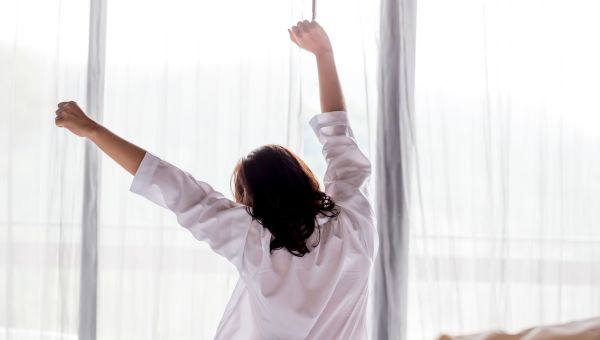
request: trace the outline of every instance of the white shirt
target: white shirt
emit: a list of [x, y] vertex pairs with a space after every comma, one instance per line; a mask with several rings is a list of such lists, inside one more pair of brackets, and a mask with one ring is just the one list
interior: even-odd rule
[[367, 190], [371, 169], [370, 163], [360, 150], [355, 140], [345, 112], [338, 111], [318, 114], [309, 121], [322, 145], [327, 164], [324, 181], [326, 194], [333, 199], [340, 213], [337, 218], [317, 217], [321, 228], [320, 242], [313, 248], [316, 232], [307, 244], [311, 251], [302, 257], [296, 257], [283, 248], [270, 253], [271, 233], [252, 219], [244, 206], [228, 199], [205, 183], [195, 179], [189, 174], [149, 153], [145, 155], [133, 180], [130, 190], [175, 213], [180, 225], [189, 230], [196, 239], [207, 242], [214, 251], [228, 259], [239, 271], [240, 277], [220, 322], [215, 339], [261, 339], [327, 339], [368, 339], [366, 319], [369, 274], [378, 248], [378, 240], [373, 211], [368, 198]]

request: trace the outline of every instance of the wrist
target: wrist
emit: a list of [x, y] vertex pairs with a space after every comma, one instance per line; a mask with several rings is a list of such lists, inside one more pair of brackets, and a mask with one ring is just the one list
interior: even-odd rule
[[317, 60], [328, 59], [334, 58], [333, 57], [333, 51], [331, 50], [323, 50], [325, 51], [321, 51], [317, 52], [314, 54]]
[[95, 122], [93, 122], [89, 127], [87, 130], [86, 134], [86, 138], [92, 141], [94, 141], [96, 140], [98, 135], [103, 127], [99, 124]]

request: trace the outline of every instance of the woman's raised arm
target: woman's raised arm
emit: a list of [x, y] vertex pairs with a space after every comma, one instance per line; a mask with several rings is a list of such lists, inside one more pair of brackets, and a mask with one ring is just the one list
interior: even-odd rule
[[134, 176], [145, 155], [146, 151], [116, 135], [87, 116], [79, 106], [74, 101], [65, 102], [59, 103], [56, 112], [55, 122], [56, 126], [65, 128], [77, 135], [88, 139], [94, 143], [105, 153], [114, 160], [126, 170]]
[[331, 43], [324, 29], [315, 21], [310, 22], [306, 20], [298, 23], [289, 30], [290, 39], [300, 47], [314, 54], [316, 58], [317, 62], [319, 81], [321, 108], [322, 112], [342, 111], [346, 111], [344, 99], [334, 59]]

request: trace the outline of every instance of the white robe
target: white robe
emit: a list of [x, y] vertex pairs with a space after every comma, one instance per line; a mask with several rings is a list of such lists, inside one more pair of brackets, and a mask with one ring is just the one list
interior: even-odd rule
[[[334, 200], [340, 212], [337, 218], [318, 217], [321, 228], [320, 243], [303, 257], [296, 257], [283, 248], [270, 253], [271, 233], [252, 219], [244, 206], [228, 199], [205, 183], [195, 179], [189, 174], [149, 153], [146, 154], [133, 180], [130, 190], [175, 213], [180, 224], [191, 232], [196, 239], [207, 242], [214, 251], [228, 259], [238, 270], [240, 277], [220, 323], [215, 339], [284, 339], [288, 340], [299, 339], [368, 339], [366, 319], [369, 274], [378, 248], [378, 240], [373, 210], [368, 198], [367, 188], [371, 170], [370, 162], [358, 148], [345, 112], [338, 111], [319, 114], [312, 118], [310, 123], [323, 147], [327, 165], [324, 181], [326, 194]], [[314, 233], [308, 244], [312, 245], [318, 233]]]

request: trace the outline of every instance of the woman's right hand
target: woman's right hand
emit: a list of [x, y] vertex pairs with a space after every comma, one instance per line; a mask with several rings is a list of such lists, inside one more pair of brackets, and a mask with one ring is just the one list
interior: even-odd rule
[[332, 52], [332, 47], [328, 36], [324, 29], [315, 21], [303, 20], [305, 21], [298, 22], [297, 25], [288, 30], [291, 41], [298, 45], [300, 47], [312, 53], [318, 57], [324, 54]]
[[135, 145], [116, 135], [96, 122], [85, 114], [74, 101], [59, 103], [56, 112], [55, 122], [56, 126], [66, 128], [71, 132], [81, 137], [85, 137], [97, 145], [100, 149], [114, 160], [130, 173], [134, 176], [146, 153], [146, 151]]
[[62, 102], [58, 104], [58, 109], [54, 112], [56, 113], [55, 122], [56, 126], [65, 128], [77, 135], [81, 137], [90, 137], [99, 126], [95, 121], [88, 117], [74, 101], [67, 102]]

